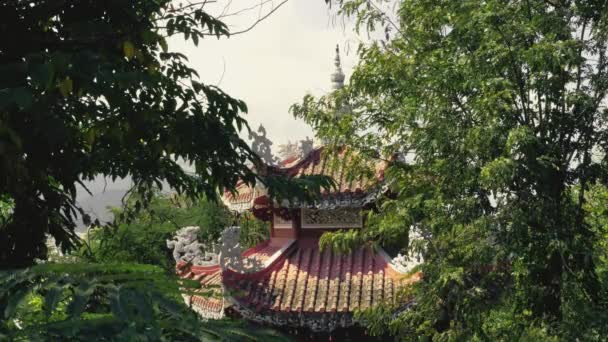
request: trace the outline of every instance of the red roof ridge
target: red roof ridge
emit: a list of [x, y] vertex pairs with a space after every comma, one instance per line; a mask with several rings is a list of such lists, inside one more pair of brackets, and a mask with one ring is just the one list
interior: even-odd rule
[[[223, 270], [222, 275], [227, 277], [231, 280], [242, 280], [248, 278], [253, 278], [264, 275], [276, 265], [285, 259], [285, 257], [293, 247], [296, 241], [295, 239], [288, 239], [284, 245], [265, 261], [263, 267], [259, 270], [252, 272], [240, 272], [236, 270], [231, 269], [227, 269]], [[270, 243], [271, 239], [264, 242], [265, 243]], [[256, 253], [252, 253], [248, 255], [251, 256]]]
[[247, 257], [258, 252], [259, 252], [270, 244], [271, 238], [260, 243], [259, 244], [244, 251], [242, 254], [243, 257]]
[[383, 258], [386, 262], [389, 267], [396, 273], [399, 274], [406, 275], [410, 273], [401, 267], [401, 266], [394, 263], [393, 260], [388, 254], [382, 247], [378, 246], [377, 249], [377, 254]]

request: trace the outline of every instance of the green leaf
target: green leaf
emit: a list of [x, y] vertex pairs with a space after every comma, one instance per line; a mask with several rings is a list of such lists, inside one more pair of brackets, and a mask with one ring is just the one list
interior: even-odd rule
[[53, 286], [48, 289], [46, 294], [44, 298], [44, 311], [47, 318], [51, 316], [52, 312], [56, 309], [58, 303], [63, 292], [63, 288], [59, 286]]
[[17, 307], [25, 298], [29, 294], [31, 290], [30, 288], [22, 288], [12, 293], [8, 299], [8, 302], [5, 308], [3, 313], [5, 318], [9, 318], [13, 316]]
[[129, 59], [130, 59], [135, 56], [135, 48], [133, 44], [129, 41], [125, 41], [123, 44], [123, 52], [126, 58]]
[[159, 39], [159, 43], [163, 52], [166, 53], [168, 52], [168, 45], [166, 39], [163, 37]]
[[121, 287], [113, 287], [109, 292], [109, 296], [110, 306], [113, 314], [114, 314], [120, 319], [124, 321], [128, 321], [128, 317], [126, 309], [123, 305], [123, 301], [121, 297]]
[[91, 128], [92, 129], [87, 130], [85, 136], [86, 141], [89, 146], [91, 146], [94, 144], [96, 137], [96, 133], [95, 129]]
[[33, 97], [31, 92], [29, 89], [22, 87], [18, 88], [16, 88], [13, 92], [13, 97], [16, 104], [20, 107], [24, 109], [27, 109], [32, 105], [33, 101]]
[[54, 77], [54, 67], [50, 64], [34, 64], [31, 68], [30, 74], [32, 81], [40, 87], [46, 90], [50, 88], [53, 83]]
[[137, 308], [137, 315], [142, 317], [144, 321], [149, 322], [153, 320], [154, 313], [152, 307], [145, 296], [141, 294], [135, 293], [130, 297], [135, 304]]
[[73, 89], [73, 83], [70, 77], [69, 76], [65, 76], [67, 77], [59, 84], [59, 90], [63, 97], [68, 97], [71, 93]]
[[96, 286], [95, 284], [88, 281], [89, 280], [84, 280], [75, 290], [71, 301], [68, 305], [67, 312], [69, 316], [75, 317], [80, 316], [84, 311], [86, 307], [88, 301]]
[[196, 47], [197, 46], [198, 46], [199, 41], [199, 37], [197, 33], [193, 33], [192, 35], [192, 39]]

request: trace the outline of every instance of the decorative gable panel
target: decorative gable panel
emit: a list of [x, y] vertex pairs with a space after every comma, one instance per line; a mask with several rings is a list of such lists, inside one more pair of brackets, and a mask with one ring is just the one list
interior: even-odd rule
[[357, 208], [345, 208], [323, 209], [313, 209], [303, 208], [301, 218], [302, 228], [357, 228], [362, 228], [362, 221], [361, 210]]

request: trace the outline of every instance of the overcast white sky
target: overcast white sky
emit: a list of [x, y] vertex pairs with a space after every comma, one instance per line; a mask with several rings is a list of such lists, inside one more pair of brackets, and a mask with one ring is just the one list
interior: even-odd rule
[[[305, 94], [322, 95], [330, 90], [330, 75], [334, 70], [335, 45], [340, 43], [343, 70], [348, 78], [356, 61], [355, 50], [358, 42], [352, 32], [352, 27], [344, 28], [323, 0], [290, 0], [249, 32], [218, 40], [215, 36], [202, 40], [197, 47], [177, 36], [169, 44], [170, 49], [176, 49], [188, 56], [191, 66], [197, 70], [204, 82], [218, 85], [231, 96], [244, 100], [248, 104], [249, 114], [245, 116], [254, 130], [262, 123], [266, 128], [269, 137], [274, 143], [274, 149], [279, 144], [314, 136], [312, 130], [300, 120], [296, 121], [289, 112], [289, 107], [302, 99]], [[249, 27], [261, 13], [256, 9], [225, 19], [233, 32]], [[232, 0], [228, 13], [259, 4], [261, 0]], [[262, 16], [282, 1], [275, 0], [263, 6]], [[219, 7], [209, 7], [210, 12], [218, 13]], [[226, 4], [226, 0], [219, 0], [218, 6]]]

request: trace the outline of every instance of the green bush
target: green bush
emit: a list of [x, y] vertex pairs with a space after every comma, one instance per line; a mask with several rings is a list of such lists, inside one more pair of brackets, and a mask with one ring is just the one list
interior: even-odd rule
[[82, 254], [97, 262], [119, 262], [138, 263], [156, 265], [168, 270], [172, 270], [175, 264], [170, 251], [166, 245], [166, 241], [173, 238], [176, 231], [185, 226], [198, 226], [202, 228], [199, 238], [202, 242], [216, 241], [224, 228], [230, 225], [232, 219], [230, 213], [221, 203], [210, 201], [204, 198], [196, 201], [187, 200], [181, 196], [157, 194], [152, 200], [148, 208], [137, 212], [130, 220], [120, 220], [121, 214], [134, 208], [130, 207], [134, 201], [130, 199], [124, 209], [114, 209], [117, 219], [114, 225], [95, 228], [91, 230], [87, 237], [88, 246]]
[[[172, 239], [177, 230], [186, 226], [200, 226], [199, 241], [206, 244], [217, 242], [223, 229], [236, 224], [241, 227], [241, 244], [246, 247], [251, 247], [269, 238], [269, 224], [259, 220], [250, 213], [246, 212], [237, 216], [230, 212], [221, 202], [208, 200], [204, 198], [194, 201], [175, 195], [157, 194], [152, 200], [149, 208], [140, 211], [128, 221], [118, 219], [113, 226], [98, 227], [90, 230], [87, 238], [88, 242], [80, 254], [96, 262], [119, 262], [157, 265], [167, 270], [172, 270], [175, 265], [170, 249], [166, 247], [166, 241]], [[129, 200], [125, 209], [114, 209], [116, 216], [120, 217], [122, 212], [131, 210], [133, 201]]]

